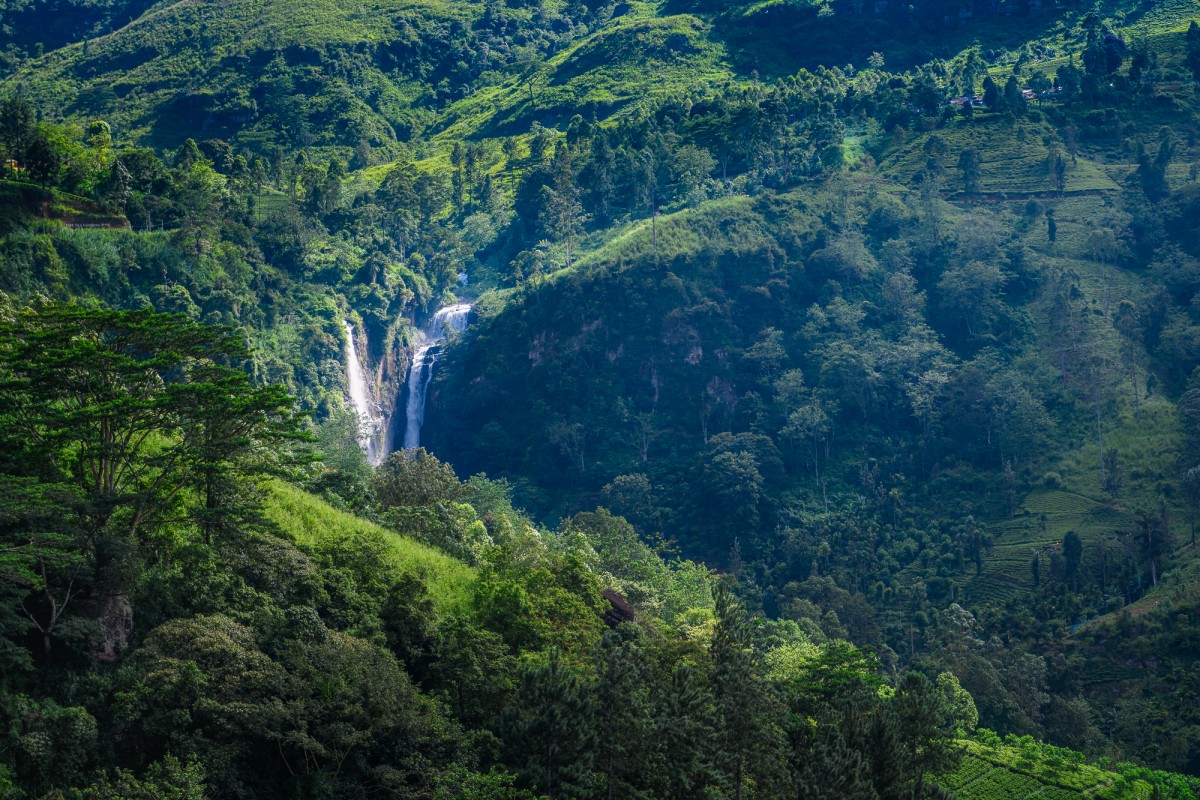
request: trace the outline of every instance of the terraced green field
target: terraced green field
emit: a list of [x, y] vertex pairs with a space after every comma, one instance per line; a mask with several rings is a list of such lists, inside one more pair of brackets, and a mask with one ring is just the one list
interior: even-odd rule
[[[1163, 796], [1192, 797], [1181, 776], [1146, 770], [1123, 764], [1110, 767], [1087, 763], [1079, 753], [1009, 737], [1004, 744], [985, 745], [975, 741], [963, 741], [966, 752], [958, 769], [953, 773], [937, 778], [939, 783], [952, 791], [959, 800], [1074, 800], [1078, 798], [1102, 798], [1106, 800], [1129, 800], [1152, 797], [1157, 785], [1168, 791]], [[1174, 795], [1168, 793], [1173, 790], [1182, 793]]]
[[[962, 189], [962, 180], [956, 166], [960, 153], [970, 147], [978, 150], [983, 160], [983, 172], [979, 189], [981, 193], [1045, 193], [1057, 190], [1055, 178], [1049, 166], [1050, 144], [1056, 137], [1052, 129], [1040, 123], [1018, 122], [1016, 135], [1007, 122], [997, 116], [982, 114], [970, 120], [958, 119], [934, 134], [915, 136], [883, 159], [882, 172], [897, 181], [908, 183], [916, 173], [925, 170], [928, 157], [924, 149], [930, 137], [936, 135], [945, 141], [947, 152], [943, 159], [945, 172], [943, 188], [956, 193]], [[1104, 192], [1118, 190], [1118, 186], [1098, 164], [1081, 157], [1075, 162], [1068, 161], [1066, 192]], [[1059, 153], [1065, 152], [1059, 144]]]
[[1067, 531], [1075, 531], [1083, 541], [1086, 554], [1091, 552], [1091, 545], [1102, 538], [1115, 539], [1118, 532], [1130, 529], [1135, 523], [1134, 517], [1128, 512], [1074, 492], [1059, 490], [1042, 490], [1031, 493], [1025, 500], [1017, 517], [997, 523], [992, 527], [993, 545], [991, 552], [985, 557], [983, 574], [972, 579], [966, 587], [966, 598], [973, 603], [1004, 601], [1011, 600], [1022, 590], [1032, 587], [1031, 565], [1032, 555], [1035, 550], [1045, 554], [1059, 547]]
[[255, 200], [255, 212], [258, 219], [263, 220], [282, 213], [293, 203], [286, 195], [280, 192], [271, 191], [257, 196]]

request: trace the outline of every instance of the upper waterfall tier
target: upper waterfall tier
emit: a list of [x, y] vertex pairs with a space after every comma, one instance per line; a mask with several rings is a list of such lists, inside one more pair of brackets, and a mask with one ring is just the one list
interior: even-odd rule
[[461, 303], [440, 308], [421, 331], [421, 344], [414, 354], [407, 383], [406, 425], [403, 447], [407, 450], [415, 450], [420, 445], [420, 433], [424, 418], [426, 399], [440, 350], [439, 346], [444, 343], [450, 332], [460, 332], [466, 328], [471, 310], [471, 304]]

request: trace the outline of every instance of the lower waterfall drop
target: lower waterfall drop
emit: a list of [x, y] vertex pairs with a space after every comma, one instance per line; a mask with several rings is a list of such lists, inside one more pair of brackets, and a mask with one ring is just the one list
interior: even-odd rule
[[470, 304], [462, 303], [440, 308], [422, 330], [421, 343], [414, 355], [407, 380], [406, 428], [402, 447], [411, 452], [420, 446], [420, 433], [424, 418], [426, 398], [440, 350], [439, 346], [444, 343], [449, 331], [460, 332], [466, 328], [471, 308]]
[[357, 414], [365, 431], [365, 435], [358, 442], [366, 454], [370, 464], [378, 465], [388, 453], [384, 435], [385, 427], [383, 417], [378, 406], [371, 397], [368, 380], [358, 354], [355, 342], [354, 327], [349, 321], [344, 321], [347, 334], [346, 361], [346, 368], [348, 380], [348, 396], [351, 407]]

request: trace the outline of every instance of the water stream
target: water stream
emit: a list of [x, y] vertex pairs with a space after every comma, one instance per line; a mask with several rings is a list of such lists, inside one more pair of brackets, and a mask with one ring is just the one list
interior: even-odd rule
[[346, 320], [345, 325], [347, 333], [346, 360], [348, 380], [348, 395], [351, 407], [359, 417], [362, 436], [359, 440], [360, 445], [367, 455], [368, 461], [373, 465], [378, 465], [387, 454], [387, 446], [385, 440], [386, 424], [378, 404], [372, 400], [368, 379], [358, 355], [353, 324]]
[[472, 305], [463, 303], [444, 307], [437, 311], [421, 331], [421, 343], [414, 355], [407, 382], [406, 427], [402, 446], [407, 450], [414, 450], [420, 446], [420, 433], [424, 419], [426, 399], [436, 363], [441, 351], [440, 346], [444, 343], [449, 332], [460, 332], [466, 328]]

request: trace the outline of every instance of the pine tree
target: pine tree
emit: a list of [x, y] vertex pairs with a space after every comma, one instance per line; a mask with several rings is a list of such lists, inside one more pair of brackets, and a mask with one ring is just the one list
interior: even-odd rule
[[720, 588], [716, 598], [717, 623], [711, 647], [712, 681], [718, 720], [718, 738], [725, 769], [733, 785], [733, 798], [743, 800], [749, 782], [769, 794], [769, 788], [781, 782], [784, 741], [778, 713], [781, 706], [774, 694], [774, 688], [762, 677], [759, 657], [753, 646], [751, 630], [744, 608], [726, 589]]
[[581, 193], [577, 185], [569, 151], [564, 147], [560, 147], [556, 153], [553, 166], [554, 180], [553, 188], [543, 186], [543, 207], [540, 215], [543, 228], [550, 237], [563, 243], [565, 247], [565, 267], [570, 268], [573, 262], [573, 240], [582, 231], [585, 218], [580, 197]]
[[896, 760], [903, 790], [895, 796], [919, 798], [937, 794], [936, 787], [927, 784], [927, 776], [947, 773], [956, 769], [961, 758], [961, 749], [956, 743], [956, 725], [951, 711], [935, 687], [925, 676], [918, 673], [911, 673], [903, 679], [886, 707], [886, 714], [900, 733], [899, 748], [892, 755]]
[[1067, 531], [1062, 541], [1061, 550], [1063, 555], [1065, 576], [1073, 587], [1077, 584], [1077, 574], [1082, 558], [1083, 547], [1079, 535], [1074, 531]]
[[601, 225], [609, 224], [612, 217], [611, 205], [614, 198], [614, 184], [615, 156], [607, 133], [602, 129], [592, 138], [591, 155], [588, 168], [589, 204], [592, 209], [596, 222]]
[[821, 728], [822, 735], [814, 745], [799, 778], [798, 795], [801, 800], [874, 800], [878, 798], [869, 769], [870, 765], [865, 757], [848, 743], [838, 727], [827, 725]]
[[712, 735], [717, 726], [713, 697], [701, 674], [690, 664], [685, 663], [678, 666], [674, 671], [657, 719], [657, 738], [664, 754], [661, 795], [676, 800], [698, 800], [710, 796], [712, 790], [719, 782], [719, 773], [716, 762], [715, 742]]
[[18, 94], [7, 99], [0, 106], [0, 152], [7, 161], [9, 157], [23, 162], [27, 157], [26, 153], [37, 137], [36, 116], [33, 108]]
[[1186, 36], [1186, 63], [1196, 81], [1200, 83], [1200, 25], [1194, 19], [1190, 24]]
[[510, 764], [518, 768], [521, 778], [550, 798], [572, 798], [588, 794], [594, 782], [595, 708], [591, 695], [557, 650], [551, 650], [544, 664], [527, 666], [521, 672], [519, 686], [512, 705], [504, 711], [501, 727], [502, 742]]
[[606, 634], [600, 646], [597, 658], [598, 680], [595, 689], [597, 732], [596, 767], [601, 777], [602, 788], [598, 796], [607, 800], [648, 798], [652, 796], [647, 785], [649, 777], [661, 772], [660, 753], [656, 743], [652, 702], [653, 671], [637, 639], [640, 629], [632, 626], [621, 626], [624, 630], [612, 631]]

